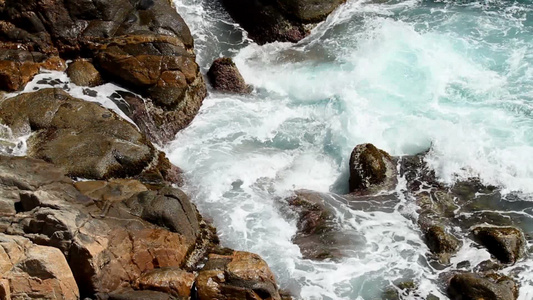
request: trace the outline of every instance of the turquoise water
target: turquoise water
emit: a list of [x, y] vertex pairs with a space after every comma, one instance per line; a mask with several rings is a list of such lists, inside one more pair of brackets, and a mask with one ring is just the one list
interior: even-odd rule
[[[297, 44], [277, 43], [259, 46], [247, 39], [245, 34], [217, 5], [199, 0], [175, 0], [177, 8], [194, 33], [199, 63], [205, 71], [213, 59], [221, 55], [233, 57], [247, 82], [254, 86], [254, 92], [247, 96], [228, 95], [211, 91], [198, 116], [167, 148], [170, 159], [185, 170], [188, 180], [186, 188], [202, 212], [212, 217], [225, 245], [261, 254], [273, 269], [281, 286], [306, 299], [379, 299], [384, 286], [399, 279], [412, 279], [419, 284], [420, 297], [409, 295], [403, 299], [423, 299], [430, 294], [447, 300], [439, 284], [439, 271], [428, 267], [425, 262], [426, 247], [412, 221], [416, 208], [406, 199], [391, 213], [354, 211], [346, 206], [339, 211], [339, 221], [343, 230], [357, 232], [366, 238], [366, 244], [355, 246], [353, 253], [340, 263], [305, 261], [291, 239], [296, 230], [294, 220], [281, 213], [282, 199], [297, 189], [303, 188], [325, 192], [346, 193], [348, 157], [355, 144], [370, 142], [394, 155], [414, 154], [431, 148], [427, 161], [442, 182], [451, 183], [458, 179], [476, 176], [486, 183], [499, 186], [506, 192], [517, 192], [523, 199], [531, 200], [533, 191], [533, 3], [529, 1], [398, 1], [381, 3], [369, 1], [349, 1], [318, 26], [309, 37]], [[522, 285], [520, 300], [533, 299], [533, 262], [526, 260], [515, 266], [526, 268], [519, 277]], [[466, 236], [463, 247], [451, 269], [464, 258], [476, 262], [488, 257], [486, 251], [474, 247]], [[400, 179], [398, 193], [404, 188]]]

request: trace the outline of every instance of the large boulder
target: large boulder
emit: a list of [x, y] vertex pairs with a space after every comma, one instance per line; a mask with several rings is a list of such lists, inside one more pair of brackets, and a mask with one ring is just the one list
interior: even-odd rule
[[445, 230], [444, 226], [436, 224], [432, 224], [428, 226], [421, 226], [427, 244], [430, 250], [438, 259], [442, 263], [449, 263], [450, 257], [458, 251], [461, 244], [457, 238]]
[[515, 300], [518, 296], [518, 286], [511, 278], [493, 273], [483, 276], [471, 273], [464, 273], [453, 276], [449, 283], [448, 292], [449, 296], [453, 300], [481, 299], [486, 300]]
[[68, 264], [60, 250], [56, 248], [33, 244], [29, 239], [17, 236], [11, 236], [0, 233], [0, 299], [20, 299], [75, 300], [80, 298], [78, 287]]
[[391, 156], [384, 151], [377, 148], [371, 144], [362, 144], [356, 146], [352, 152], [349, 163], [350, 176], [349, 181], [349, 186], [350, 192], [364, 191], [368, 190], [378, 192], [383, 189], [390, 188], [392, 187], [391, 183], [395, 180], [396, 174], [395, 164]]
[[79, 86], [84, 86], [93, 87], [102, 84], [103, 82], [102, 78], [99, 72], [90, 61], [86, 60], [76, 60], [68, 65], [66, 72], [70, 79], [73, 83]]
[[196, 299], [201, 300], [212, 300], [210, 299], [225, 300], [267, 299], [274, 300], [281, 300], [274, 276], [265, 261], [255, 254], [246, 252], [235, 251], [226, 255], [210, 254], [209, 259], [202, 270], [198, 274], [195, 284], [197, 291]]
[[28, 142], [28, 156], [45, 160], [63, 168], [70, 176], [96, 179], [116, 177], [134, 176], [142, 172], [158, 155], [152, 144], [139, 132], [135, 126], [123, 120], [119, 116], [95, 103], [73, 98], [63, 91], [58, 89], [46, 89], [32, 93], [28, 93], [4, 100], [0, 104], [0, 122], [10, 126], [14, 133], [22, 135], [34, 132]]
[[249, 1], [247, 0], [222, 0], [226, 9], [235, 21], [239, 23], [248, 33], [250, 38], [259, 44], [263, 44], [276, 41], [287, 42], [296, 42], [302, 39], [309, 34], [311, 28], [317, 23], [322, 21], [336, 8], [345, 1], [343, 0], [335, 0], [331, 1], [323, 0], [282, 0], [278, 1], [258, 0]]
[[524, 237], [520, 229], [512, 227], [479, 226], [478, 226], [473, 229], [473, 233], [476, 239], [484, 246], [488, 249], [491, 254], [503, 263], [513, 264], [523, 255], [526, 242], [525, 242]]
[[207, 75], [213, 87], [217, 90], [225, 92], [239, 93], [243, 94], [251, 92], [251, 87], [245, 83], [244, 79], [240, 73], [232, 59], [224, 57], [225, 58], [219, 58], [215, 60], [208, 71]]

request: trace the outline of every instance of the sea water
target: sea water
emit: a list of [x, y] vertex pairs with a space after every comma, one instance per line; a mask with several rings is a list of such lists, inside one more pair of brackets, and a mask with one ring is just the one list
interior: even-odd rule
[[[431, 149], [425, 160], [444, 184], [451, 184], [460, 178], [479, 177], [482, 182], [500, 187], [504, 193], [518, 193], [523, 200], [533, 200], [533, 5], [532, 1], [365, 1], [349, 0], [314, 29], [310, 36], [296, 44], [275, 43], [259, 46], [248, 39], [245, 32], [225, 13], [217, 2], [205, 0], [174, 0], [177, 9], [193, 32], [198, 62], [205, 73], [215, 57], [232, 56], [246, 81], [255, 87], [251, 95], [234, 95], [210, 91], [197, 117], [166, 149], [171, 161], [185, 170], [187, 191], [202, 213], [212, 219], [225, 246], [258, 253], [269, 263], [281, 287], [304, 299], [381, 299], [381, 293], [395, 282], [412, 279], [419, 288], [416, 294], [403, 295], [401, 299], [425, 299], [429, 294], [448, 300], [441, 274], [456, 269], [458, 263], [468, 259], [473, 266], [491, 256], [467, 237], [461, 237], [464, 245], [445, 270], [434, 269], [427, 261], [428, 250], [416, 224], [416, 206], [404, 192], [406, 188], [402, 177], [395, 191], [400, 202], [392, 212], [354, 210], [341, 204], [336, 211], [340, 229], [362, 236], [364, 242], [356, 244], [341, 262], [303, 260], [299, 248], [290, 241], [296, 231], [296, 221], [286, 210], [284, 199], [300, 188], [322, 192], [347, 193], [349, 155], [355, 145], [370, 142], [393, 155], [414, 154]], [[509, 274], [522, 270], [515, 278], [521, 283], [520, 300], [533, 300], [533, 262], [527, 258], [502, 271]]]

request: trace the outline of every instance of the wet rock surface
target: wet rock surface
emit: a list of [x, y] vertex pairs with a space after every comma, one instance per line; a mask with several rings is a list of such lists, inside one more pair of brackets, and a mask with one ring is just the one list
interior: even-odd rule
[[453, 276], [449, 284], [448, 293], [452, 300], [476, 299], [497, 300], [514, 300], [518, 298], [518, 287], [512, 279], [508, 277], [495, 274], [489, 274], [482, 276], [470, 273], [465, 273]]
[[93, 87], [98, 85], [103, 84], [103, 80], [99, 72], [92, 63], [87, 60], [76, 60], [68, 65], [66, 72], [69, 77], [73, 83], [79, 86]]
[[322, 21], [336, 8], [344, 2], [343, 0], [325, 1], [320, 0], [316, 1], [302, 0], [283, 0], [274, 2], [263, 0], [248, 1], [244, 0], [223, 0], [222, 3], [233, 19], [237, 22], [249, 33], [249, 37], [259, 44], [263, 44], [277, 41], [284, 42], [296, 42], [308, 35], [312, 27], [317, 23]]
[[523, 234], [519, 229], [510, 227], [479, 226], [473, 229], [473, 233], [476, 239], [489, 250], [490, 253], [503, 263], [513, 264], [523, 255], [525, 242]]
[[281, 298], [275, 282], [274, 276], [265, 261], [261, 259], [258, 255], [252, 253], [237, 251], [231, 251], [230, 253], [224, 254], [210, 254], [209, 259], [203, 268], [199, 273], [195, 283], [197, 290], [196, 299], [203, 300], [218, 299], [222, 300], [237, 299], [265, 299], [280, 300]]
[[189, 124], [198, 111], [206, 94], [205, 84], [195, 59], [193, 48], [193, 39], [187, 26], [168, 0], [143, 1], [107, 0], [94, 3], [90, 1], [21, 1], [6, 0], [0, 8], [0, 89], [10, 91], [20, 90], [42, 68], [57, 70], [65, 70], [65, 65], [62, 59], [85, 58], [93, 61], [95, 69], [84, 62], [74, 62], [68, 72], [75, 84], [93, 86], [101, 83], [96, 71], [102, 73], [106, 80], [123, 85], [141, 94], [155, 107], [147, 112], [155, 111], [157, 123], [164, 124], [171, 136]]
[[395, 164], [392, 158], [389, 154], [371, 144], [362, 144], [355, 147], [351, 155], [349, 164], [350, 172], [349, 187], [351, 192], [372, 191], [376, 192], [385, 189], [390, 188], [396, 176]]
[[212, 64], [207, 74], [207, 78], [208, 77], [212, 85], [215, 89], [220, 91], [244, 94], [248, 93], [252, 90], [251, 86], [247, 85], [244, 80], [237, 67], [231, 58], [217, 58]]

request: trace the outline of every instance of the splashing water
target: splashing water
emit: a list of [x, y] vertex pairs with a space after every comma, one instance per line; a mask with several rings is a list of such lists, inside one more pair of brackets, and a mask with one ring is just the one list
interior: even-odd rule
[[[337, 210], [342, 230], [359, 233], [366, 242], [353, 246], [353, 252], [341, 262], [319, 262], [302, 259], [299, 248], [290, 241], [296, 230], [295, 221], [282, 214], [283, 199], [298, 189], [343, 193], [347, 191], [347, 160], [355, 144], [370, 142], [394, 155], [414, 154], [432, 147], [425, 160], [443, 182], [452, 183], [458, 179], [477, 176], [485, 183], [499, 186], [507, 192], [520, 192], [527, 200], [533, 192], [533, 39], [533, 4], [528, 1], [468, 1], [454, 2], [410, 1], [378, 3], [350, 0], [315, 29], [309, 37], [297, 44], [277, 43], [259, 46], [246, 39], [245, 33], [212, 1], [192, 0], [175, 0], [176, 8], [189, 25], [195, 37], [198, 60], [204, 72], [213, 59], [221, 55], [233, 57], [247, 82], [256, 87], [253, 95], [239, 96], [211, 92], [193, 123], [178, 135], [166, 150], [171, 160], [188, 172], [187, 189], [203, 213], [213, 217], [224, 245], [259, 253], [264, 257], [275, 272], [282, 287], [305, 299], [379, 299], [384, 288], [398, 280], [415, 280], [419, 287], [419, 295], [404, 295], [402, 299], [424, 299], [430, 294], [446, 300], [438, 274], [454, 268], [464, 259], [479, 263], [490, 256], [485, 250], [476, 248], [465, 236], [462, 248], [447, 270], [436, 270], [428, 265], [425, 256], [428, 251], [414, 222], [416, 207], [403, 194], [406, 188], [401, 177], [396, 192], [400, 201], [393, 212], [359, 211], [340, 204]], [[533, 299], [533, 263], [528, 259], [505, 271], [509, 273], [514, 268], [525, 268], [518, 278], [521, 284], [520, 300]]]

